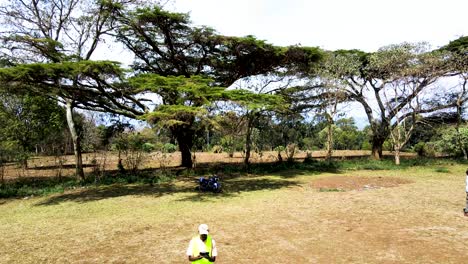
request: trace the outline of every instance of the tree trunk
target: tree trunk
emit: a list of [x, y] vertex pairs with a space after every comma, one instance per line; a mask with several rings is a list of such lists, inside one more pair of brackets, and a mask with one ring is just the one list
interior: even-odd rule
[[178, 139], [179, 150], [180, 150], [182, 158], [181, 163], [181, 167], [192, 168], [193, 166], [191, 152], [189, 145], [183, 140]]
[[23, 157], [22, 163], [23, 169], [28, 169], [28, 159], [25, 157]]
[[211, 150], [210, 149], [210, 133], [209, 129], [206, 129], [206, 135], [207, 151]]
[[400, 165], [400, 148], [399, 146], [395, 146], [394, 150], [395, 152], [394, 156], [395, 158], [395, 163], [396, 165]]
[[83, 180], [85, 179], [83, 168], [82, 156], [81, 149], [80, 140], [77, 133], [74, 120], [73, 119], [73, 103], [71, 100], [67, 100], [66, 107], [66, 115], [67, 121], [71, 136], [73, 144], [75, 159], [76, 176]]
[[25, 140], [23, 141], [22, 142], [22, 146], [23, 154], [21, 158], [22, 159], [21, 161], [23, 169], [28, 169], [28, 150], [26, 142], [28, 142]]
[[246, 144], [245, 153], [244, 164], [248, 166], [249, 164], [250, 155], [251, 149], [251, 135], [249, 127], [248, 130], [246, 137]]
[[246, 137], [246, 141], [245, 154], [244, 163], [247, 167], [248, 166], [250, 161], [249, 162], [251, 151], [252, 140], [251, 138], [253, 121], [254, 117], [252, 116], [251, 115], [248, 119], [248, 123]]
[[375, 159], [376, 160], [380, 160], [383, 156], [382, 149], [383, 151], [383, 144], [385, 140], [384, 138], [380, 137], [373, 136], [372, 141], [372, 149], [371, 158]]
[[328, 124], [327, 133], [327, 155], [326, 157], [327, 161], [331, 161], [333, 149], [333, 124], [331, 123]]
[[462, 151], [464, 160], [468, 160], [468, 156], [467, 152], [465, 148], [465, 144], [463, 143], [462, 138], [460, 132], [460, 127], [462, 120], [462, 104], [460, 98], [457, 102], [457, 119], [456, 130], [457, 142], [458, 146], [460, 149]]
[[178, 127], [171, 129], [171, 130], [173, 134], [176, 138], [179, 148], [179, 150], [181, 153], [181, 167], [192, 168], [193, 166], [191, 151], [191, 148], [193, 144], [193, 133], [194, 132], [189, 129], [182, 127]]

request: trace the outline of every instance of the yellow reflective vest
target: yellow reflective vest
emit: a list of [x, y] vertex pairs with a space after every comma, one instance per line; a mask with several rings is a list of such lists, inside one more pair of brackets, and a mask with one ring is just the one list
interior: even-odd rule
[[[192, 250], [192, 256], [195, 257], [199, 255], [200, 254], [199, 243], [196, 242], [197, 238], [199, 241], [200, 237], [198, 236], [196, 236], [192, 238], [193, 247]], [[205, 243], [206, 250], [208, 251], [210, 257], [212, 257], [212, 239], [210, 235], [208, 235], [207, 238], [204, 243]], [[192, 264], [206, 264], [213, 263], [208, 260], [209, 259], [203, 258], [192, 262]]]

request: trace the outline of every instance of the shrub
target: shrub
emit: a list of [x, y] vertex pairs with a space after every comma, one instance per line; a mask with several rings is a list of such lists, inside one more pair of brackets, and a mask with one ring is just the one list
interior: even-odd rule
[[145, 143], [142, 145], [142, 149], [143, 151], [148, 153], [154, 151], [155, 149], [155, 145], [150, 143]]
[[424, 156], [427, 157], [435, 157], [436, 155], [436, 147], [434, 143], [428, 142], [424, 147]]
[[422, 142], [418, 142], [418, 143], [414, 145], [413, 150], [421, 157], [435, 157], [436, 152], [436, 148], [434, 144], [429, 142], [429, 143]]
[[419, 142], [413, 146], [413, 151], [417, 153], [419, 155], [417, 156], [423, 157], [424, 155], [424, 149], [425, 143], [423, 142]]
[[439, 167], [435, 169], [436, 172], [443, 173], [449, 173], [449, 170], [447, 168], [443, 167]]
[[223, 151], [223, 147], [219, 145], [214, 145], [212, 148], [212, 152], [215, 153], [222, 153]]
[[321, 188], [320, 187], [319, 192], [344, 192], [345, 190], [337, 188]]
[[371, 150], [372, 148], [372, 144], [368, 141], [364, 141], [362, 144], [361, 149], [364, 150]]
[[165, 143], [167, 144], [164, 144], [163, 149], [164, 152], [168, 153], [172, 153], [176, 151], [177, 150], [177, 146], [173, 144], [169, 143]]
[[296, 144], [288, 144], [286, 148], [287, 162], [292, 163], [294, 162], [294, 156], [296, 152]]
[[283, 160], [281, 154], [281, 152], [285, 150], [285, 147], [283, 146], [278, 146], [274, 148], [274, 151], [278, 152], [277, 153], [278, 162], [282, 162]]

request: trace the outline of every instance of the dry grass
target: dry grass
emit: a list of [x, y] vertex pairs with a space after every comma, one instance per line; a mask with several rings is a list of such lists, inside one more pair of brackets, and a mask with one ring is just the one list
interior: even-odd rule
[[[14, 164], [10, 164], [6, 166], [5, 179], [9, 180], [24, 177], [53, 177], [57, 175], [57, 166], [53, 157], [36, 157], [29, 160], [29, 167], [26, 171]], [[202, 166], [217, 163], [242, 163], [244, 158], [241, 152], [236, 152], [232, 158], [226, 153], [195, 152], [196, 159], [195, 166]], [[160, 168], [161, 164], [167, 167], [175, 167], [180, 166], [181, 156], [179, 151], [171, 154], [167, 154], [167, 158], [163, 160], [159, 157], [158, 153], [151, 153], [146, 155], [145, 161], [139, 169]], [[96, 159], [99, 163], [105, 156], [106, 162], [106, 171], [116, 170], [118, 161], [117, 153], [108, 152], [106, 155], [90, 153], [83, 154], [83, 160], [85, 173], [90, 173], [93, 169], [91, 160]], [[366, 157], [370, 156], [371, 151], [353, 150], [338, 150], [333, 152], [333, 157], [337, 159], [342, 159], [354, 157]], [[277, 161], [277, 152], [273, 151], [266, 151], [261, 153], [252, 153], [251, 160], [252, 163], [258, 163], [273, 162]], [[64, 166], [62, 170], [62, 176], [72, 176], [75, 172], [73, 155], [64, 156]], [[326, 151], [313, 151], [311, 153], [313, 158], [320, 159], [326, 157]], [[294, 158], [297, 160], [303, 160], [308, 153], [303, 151], [298, 151]], [[416, 153], [402, 153], [402, 157], [415, 157]], [[392, 156], [391, 152], [384, 152], [384, 156]], [[283, 159], [286, 159], [286, 154], [282, 153]]]
[[187, 263], [185, 251], [189, 241], [199, 223], [207, 223], [218, 244], [219, 256], [218, 263], [464, 263], [468, 257], [466, 242], [468, 238], [468, 218], [461, 215], [464, 204], [464, 166], [452, 165], [447, 173], [439, 173], [429, 166], [393, 171], [351, 171], [340, 174], [340, 178], [331, 178], [334, 182], [360, 177], [371, 180], [376, 177], [402, 179], [407, 183], [392, 188], [362, 189], [339, 192], [320, 192], [313, 184], [321, 179], [338, 176], [333, 174], [290, 174], [286, 177], [278, 175], [265, 176], [245, 175], [224, 180], [227, 190], [223, 195], [200, 194], [193, 191], [194, 183], [187, 181], [179, 181], [172, 184], [152, 187], [136, 186], [113, 186], [97, 189], [87, 189], [46, 197], [23, 200], [0, 200], [0, 263]]

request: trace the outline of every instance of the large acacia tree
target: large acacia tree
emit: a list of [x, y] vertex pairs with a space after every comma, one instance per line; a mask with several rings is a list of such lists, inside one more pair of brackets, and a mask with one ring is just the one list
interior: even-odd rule
[[438, 80], [447, 74], [445, 56], [437, 51], [430, 51], [425, 44], [414, 44], [404, 43], [399, 45], [391, 45], [380, 49], [376, 52], [368, 54], [358, 51], [335, 51], [331, 61], [332, 67], [329, 76], [333, 76], [346, 85], [340, 87], [348, 98], [360, 104], [367, 115], [372, 133], [372, 156], [379, 160], [382, 156], [382, 147], [384, 142], [389, 136], [391, 131], [405, 120], [416, 115], [434, 112], [456, 106], [454, 100], [425, 100], [431, 98]]
[[[251, 36], [243, 37], [228, 37], [219, 35], [211, 29], [206, 27], [194, 27], [191, 23], [187, 14], [167, 12], [158, 5], [133, 9], [117, 8], [114, 13], [115, 24], [117, 29], [115, 35], [135, 56], [135, 60], [132, 66], [138, 78], [150, 79], [154, 80], [163, 77], [172, 85], [167, 86], [151, 81], [144, 85], [144, 90], [150, 90], [158, 96], [154, 113], [148, 116], [150, 121], [159, 121], [171, 110], [170, 121], [165, 123], [177, 141], [182, 155], [182, 166], [192, 167], [191, 148], [193, 144], [194, 130], [198, 111], [192, 111], [194, 107], [198, 109], [207, 104], [209, 100], [214, 100], [212, 88], [215, 92], [218, 87], [228, 87], [237, 80], [244, 77], [270, 72], [279, 66], [284, 60], [285, 50], [266, 43]], [[193, 80], [205, 80], [210, 77], [211, 82], [204, 82], [202, 90], [198, 84], [191, 88], [190, 84], [194, 84]], [[154, 87], [147, 87], [150, 82]], [[224, 99], [230, 96], [224, 95]]]

